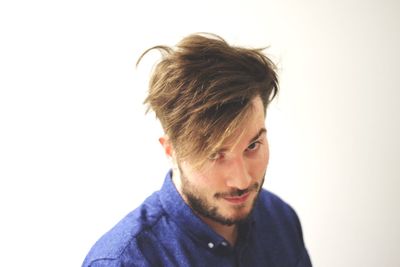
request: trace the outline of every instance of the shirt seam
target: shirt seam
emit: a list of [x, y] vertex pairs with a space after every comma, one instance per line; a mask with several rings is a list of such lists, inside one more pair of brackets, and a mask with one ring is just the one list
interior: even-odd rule
[[[157, 219], [151, 224], [146, 227], [145, 227], [132, 236], [127, 244], [122, 250], [120, 254], [119, 254], [117, 258], [120, 258], [131, 245], [134, 240], [137, 240], [138, 236], [142, 234], [143, 232], [148, 231], [152, 231], [153, 227], [158, 224], [158, 223], [161, 219], [163, 216], [167, 215], [165, 211], [161, 205], [160, 206], [162, 207], [163, 213], [159, 215]], [[147, 261], [140, 249], [137, 249], [137, 251], [140, 251], [141, 256]], [[159, 198], [158, 200], [160, 201]]]
[[96, 258], [95, 260], [91, 261], [89, 265], [88, 266], [88, 267], [92, 267], [94, 263], [106, 260], [109, 261], [115, 261], [119, 258], [111, 258], [106, 257], [102, 258]]

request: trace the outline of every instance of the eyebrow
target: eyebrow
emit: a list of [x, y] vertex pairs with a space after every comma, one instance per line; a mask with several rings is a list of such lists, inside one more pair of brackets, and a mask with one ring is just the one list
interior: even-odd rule
[[[252, 138], [251, 139], [249, 142], [249, 144], [251, 144], [261, 137], [263, 134], [267, 132], [266, 128], [262, 127], [264, 128], [261, 128], [257, 134]], [[227, 148], [222, 148], [218, 150], [217, 149], [217, 153], [222, 153], [230, 150]]]
[[262, 134], [266, 133], [267, 129], [266, 131], [266, 128], [262, 127], [264, 128], [261, 128], [259, 132], [253, 137], [249, 143], [250, 144], [252, 143], [261, 137]]

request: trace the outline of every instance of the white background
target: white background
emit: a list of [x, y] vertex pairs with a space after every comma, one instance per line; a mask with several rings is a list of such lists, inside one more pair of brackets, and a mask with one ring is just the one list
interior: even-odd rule
[[332, 267], [342, 266], [393, 267], [400, 266], [399, 245], [400, 127], [399, 123], [400, 5], [397, 1], [316, 0], [234, 1], [89, 1], [16, 1], [0, 2], [0, 250], [2, 266], [79, 266], [93, 243], [105, 232], [153, 191], [159, 188], [169, 165], [156, 141], [161, 132], [153, 114], [144, 115], [143, 101], [147, 90], [147, 76], [158, 55], [152, 54], [135, 70], [135, 63], [139, 55], [148, 47], [159, 44], [173, 45], [187, 34], [200, 31], [217, 33], [233, 44], [251, 47], [271, 46], [267, 52], [278, 65], [281, 84], [281, 93], [269, 111], [267, 122], [271, 147], [271, 159], [265, 187], [278, 194], [295, 208], [301, 219], [306, 244], [315, 266]]

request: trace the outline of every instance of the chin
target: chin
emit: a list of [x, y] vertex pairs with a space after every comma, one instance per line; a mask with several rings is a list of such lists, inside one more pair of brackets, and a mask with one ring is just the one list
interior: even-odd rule
[[227, 212], [228, 217], [235, 219], [243, 219], [247, 218], [250, 214], [253, 208], [255, 203], [255, 199], [252, 200], [247, 202], [247, 203], [231, 207], [230, 206], [228, 210], [232, 212]]
[[239, 210], [236, 209], [239, 207], [236, 207], [234, 211], [226, 214], [226, 217], [231, 219], [232, 220], [236, 221], [237, 220], [243, 220], [247, 218], [250, 214], [251, 212], [251, 208], [246, 206], [247, 207], [243, 207]]

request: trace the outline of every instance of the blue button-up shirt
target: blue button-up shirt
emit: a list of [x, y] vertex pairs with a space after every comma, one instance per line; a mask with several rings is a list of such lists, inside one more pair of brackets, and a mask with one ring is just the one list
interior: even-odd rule
[[183, 200], [173, 183], [169, 172], [161, 189], [146, 199], [142, 205], [130, 213], [96, 243], [87, 256], [82, 266], [87, 267], [180, 266], [205, 266], [209, 267], [240, 266], [255, 267], [259, 266], [276, 267], [310, 267], [311, 263], [303, 241], [302, 232], [299, 220], [293, 209], [275, 195], [268, 191], [263, 189], [258, 198], [255, 207], [246, 222], [239, 226], [239, 235], [235, 246], [231, 246], [223, 237], [219, 235], [195, 215], [191, 209]]

